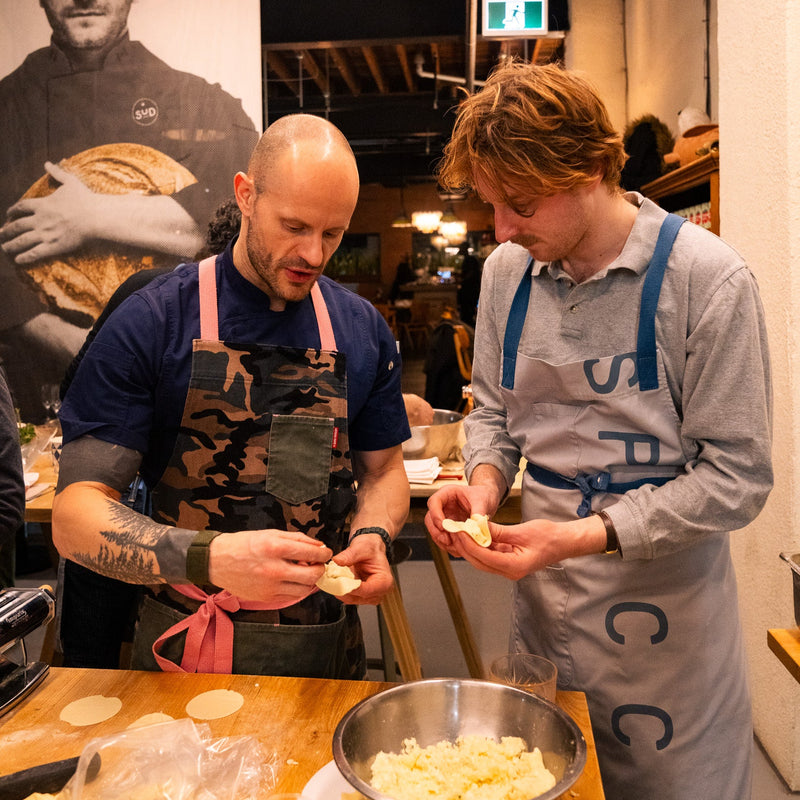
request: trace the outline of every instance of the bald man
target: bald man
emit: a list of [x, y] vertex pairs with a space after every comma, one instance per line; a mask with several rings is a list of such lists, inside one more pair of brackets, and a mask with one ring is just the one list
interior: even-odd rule
[[[378, 603], [393, 584], [389, 561], [391, 542], [407, 516], [409, 497], [400, 444], [410, 436], [401, 393], [401, 366], [393, 334], [372, 305], [322, 274], [347, 229], [358, 198], [359, 182], [354, 156], [343, 134], [321, 118], [300, 114], [282, 118], [267, 129], [254, 150], [246, 173], [237, 173], [232, 184], [242, 216], [241, 231], [222, 254], [179, 267], [128, 298], [108, 319], [83, 359], [61, 409], [64, 444], [53, 514], [53, 539], [62, 555], [100, 574], [143, 586], [131, 657], [132, 668], [196, 672], [225, 672], [358, 679], [367, 671], [356, 605]], [[341, 598], [316, 589], [327, 562], [333, 560], [351, 568], [361, 585]], [[121, 503], [121, 494], [138, 473], [149, 489], [153, 507], [145, 517]]]

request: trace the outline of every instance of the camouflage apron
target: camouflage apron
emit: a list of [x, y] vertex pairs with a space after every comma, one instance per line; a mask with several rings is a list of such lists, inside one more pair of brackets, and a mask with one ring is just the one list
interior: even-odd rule
[[[734, 576], [727, 533], [705, 536], [683, 550], [654, 560], [625, 560], [604, 554], [568, 559], [525, 577], [514, 585], [511, 649], [542, 654], [558, 663], [560, 688], [586, 691], [606, 796], [615, 800], [679, 800], [702, 798], [749, 799], [752, 738], [749, 695]], [[663, 362], [655, 342], [655, 314], [664, 269], [680, 222], [668, 216], [642, 289], [637, 350], [608, 357], [555, 365], [517, 352], [531, 291], [530, 264], [512, 305], [504, 343], [503, 394], [508, 412], [508, 429], [530, 463], [523, 477], [522, 519], [571, 520], [615, 503], [618, 495], [644, 484], [658, 485], [682, 472], [686, 460], [681, 447], [679, 418], [667, 386]]]
[[[321, 338], [321, 350], [219, 341], [214, 256], [199, 265], [201, 338], [194, 341], [191, 375], [181, 425], [169, 463], [152, 493], [153, 519], [163, 523], [189, 529], [231, 532], [271, 528], [298, 531], [322, 541], [336, 553], [345, 547], [345, 523], [356, 497], [348, 443], [345, 356], [337, 350], [323, 295], [316, 283], [311, 294]], [[143, 601], [134, 641], [133, 668], [362, 679], [365, 673], [365, 658], [357, 608], [319, 591], [294, 605], [280, 610], [243, 602], [216, 587], [156, 587]]]

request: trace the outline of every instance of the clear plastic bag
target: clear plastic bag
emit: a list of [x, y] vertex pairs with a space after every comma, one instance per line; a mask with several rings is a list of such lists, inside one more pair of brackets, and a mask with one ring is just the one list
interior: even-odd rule
[[233, 737], [211, 740], [208, 725], [198, 725], [188, 718], [127, 730], [112, 736], [90, 742], [82, 752], [76, 773], [58, 796], [59, 800], [247, 800], [267, 796], [276, 786], [277, 755], [267, 755], [256, 738], [249, 736]]

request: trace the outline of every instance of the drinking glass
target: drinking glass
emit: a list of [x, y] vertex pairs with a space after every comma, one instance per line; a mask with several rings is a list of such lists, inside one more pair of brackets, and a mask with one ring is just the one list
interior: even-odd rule
[[557, 667], [553, 662], [541, 656], [527, 653], [511, 653], [502, 656], [493, 661], [489, 669], [490, 680], [519, 688], [538, 695], [554, 703], [556, 697]]

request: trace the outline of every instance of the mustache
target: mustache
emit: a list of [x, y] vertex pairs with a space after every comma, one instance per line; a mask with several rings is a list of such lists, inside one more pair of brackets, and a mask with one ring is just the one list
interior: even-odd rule
[[305, 259], [294, 257], [288, 257], [280, 260], [278, 266], [282, 268], [301, 271], [316, 272], [322, 271], [317, 268], [310, 265]]

